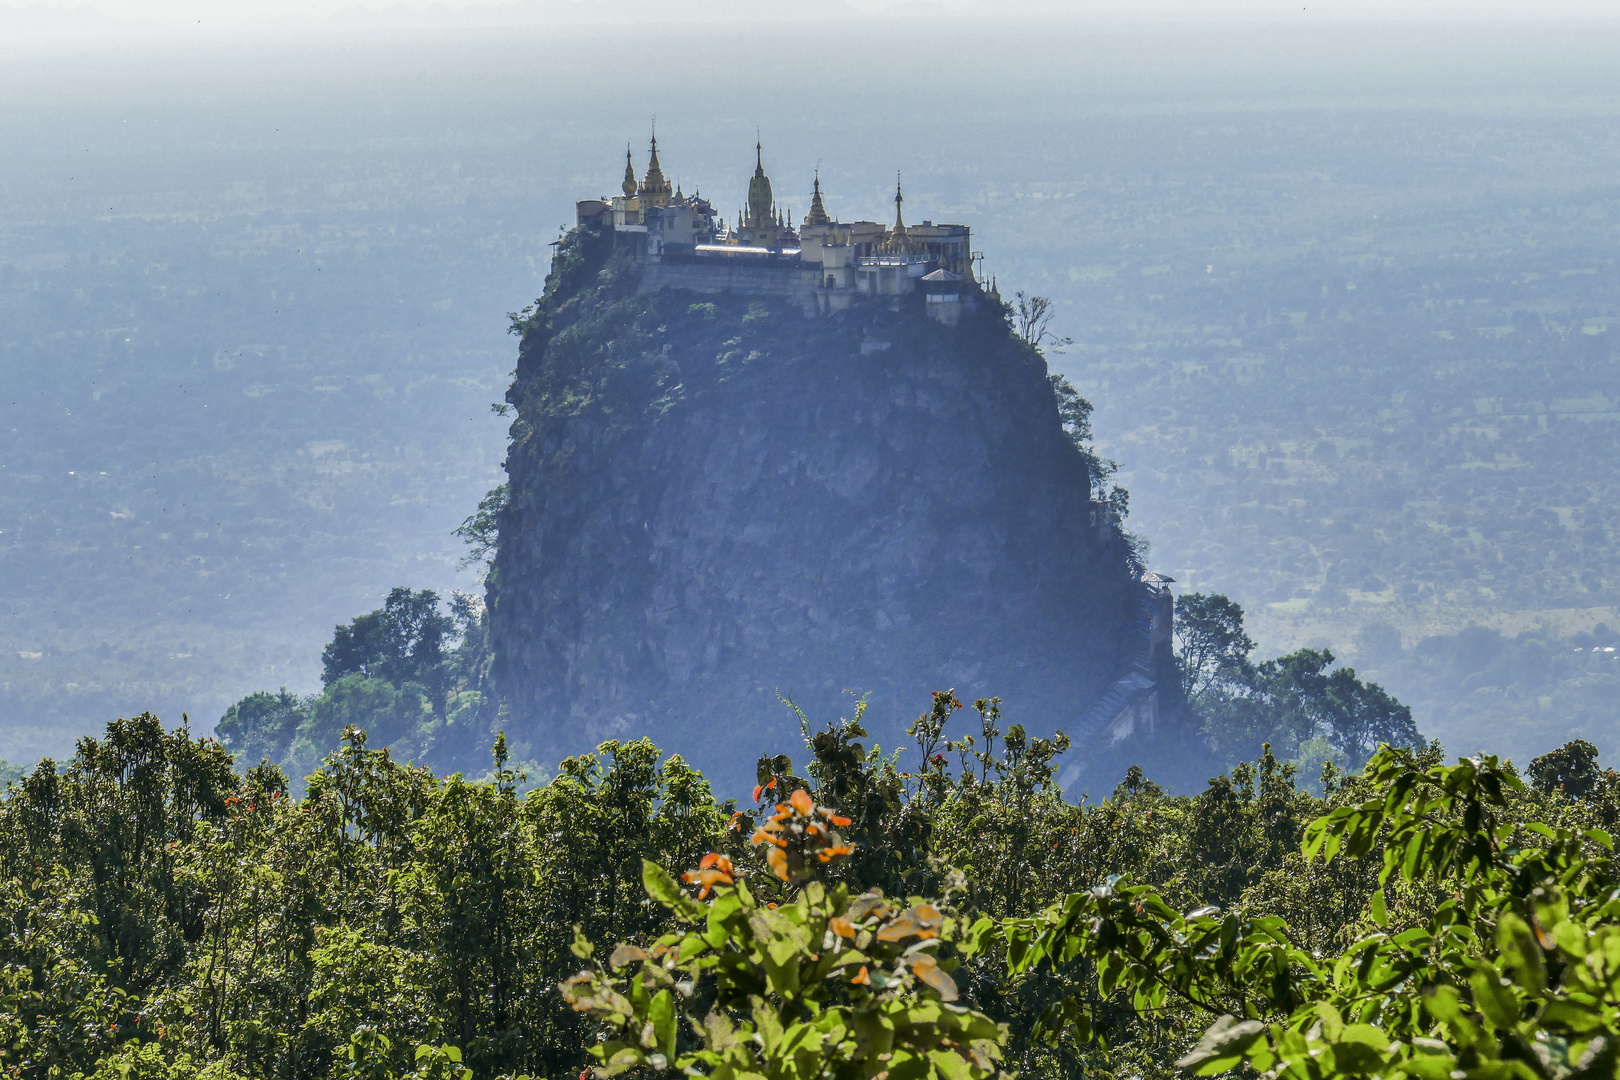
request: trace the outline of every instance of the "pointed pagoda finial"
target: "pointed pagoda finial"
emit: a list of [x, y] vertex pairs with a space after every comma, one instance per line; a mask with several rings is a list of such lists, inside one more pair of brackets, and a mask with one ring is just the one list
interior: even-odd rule
[[903, 247], [907, 244], [907, 238], [902, 214], [903, 195], [899, 172], [897, 172], [897, 183], [895, 199], [896, 207], [896, 216], [893, 239], [896, 244]]
[[654, 123], [648, 168], [639, 190], [640, 194], [650, 199], [653, 206], [666, 205], [672, 192], [671, 188], [661, 169], [657, 148], [655, 121]]
[[748, 194], [746, 206], [746, 224], [749, 229], [768, 230], [776, 216], [776, 206], [772, 191], [772, 185], [763, 168], [762, 143], [756, 132], [756, 169], [748, 184]]
[[636, 183], [633, 165], [631, 149], [627, 142], [625, 174], [621, 189], [626, 197], [634, 197], [636, 193]]
[[831, 220], [825, 210], [819, 185], [819, 167], [815, 175], [812, 204], [804, 223], [807, 226], [830, 224]]

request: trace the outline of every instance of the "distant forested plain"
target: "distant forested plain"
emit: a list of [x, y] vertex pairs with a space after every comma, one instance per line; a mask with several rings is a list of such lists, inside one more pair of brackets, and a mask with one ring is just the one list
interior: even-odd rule
[[205, 728], [251, 689], [314, 690], [333, 625], [376, 607], [391, 587], [475, 589], [451, 531], [499, 479], [506, 423], [492, 413], [516, 357], [505, 314], [533, 300], [574, 199], [614, 190], [628, 139], [640, 157], [655, 108], [665, 171], [728, 210], [743, 199], [757, 126], [780, 201], [802, 216], [815, 167], [836, 216], [887, 219], [898, 169], [909, 218], [968, 222], [1001, 288], [1050, 295], [1071, 346], [1051, 359], [1094, 403], [1098, 447], [1118, 462], [1155, 569], [1242, 602], [1264, 650], [1326, 645], [1415, 707], [1418, 727], [1454, 748], [1525, 755], [1577, 736], [1614, 751], [1620, 674], [1620, 510], [1620, 126], [1613, 26], [1189, 28], [974, 23], [918, 17], [898, 21], [726, 29], [453, 31], [91, 47], [5, 56], [0, 81], [0, 758], [23, 761], [144, 709]]

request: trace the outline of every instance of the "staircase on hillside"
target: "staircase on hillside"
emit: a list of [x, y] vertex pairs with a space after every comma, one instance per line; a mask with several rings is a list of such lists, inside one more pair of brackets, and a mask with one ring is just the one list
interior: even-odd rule
[[[1157, 690], [1153, 675], [1154, 656], [1161, 643], [1168, 644], [1173, 627], [1173, 598], [1168, 586], [1174, 579], [1154, 572], [1142, 577], [1142, 591], [1137, 615], [1127, 632], [1127, 639], [1122, 658], [1124, 670], [1102, 695], [1098, 697], [1080, 718], [1071, 734], [1071, 751], [1078, 750], [1107, 735], [1111, 744], [1131, 735], [1140, 722], [1150, 730], [1157, 718]], [[1080, 760], [1072, 760], [1059, 776], [1059, 786], [1066, 792], [1079, 777], [1082, 768]]]

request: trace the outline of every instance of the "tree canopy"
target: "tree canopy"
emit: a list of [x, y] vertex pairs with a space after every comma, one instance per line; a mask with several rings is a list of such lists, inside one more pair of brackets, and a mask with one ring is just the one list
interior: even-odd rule
[[[1172, 795], [1135, 768], [1107, 798], [1065, 801], [1052, 781], [1068, 740], [1032, 737], [990, 698], [969, 703], [941, 690], [898, 748], [870, 745], [861, 714], [805, 732], [804, 747], [761, 758], [750, 804], [715, 799], [704, 776], [646, 741], [605, 743], [533, 786], [496, 738], [490, 774], [478, 781], [404, 764], [351, 725], [296, 798], [274, 764], [238, 769], [225, 745], [144, 716], [115, 722], [63, 764], [40, 762], [0, 798], [0, 1067], [16, 1077], [555, 1076], [674, 1073], [730, 1078], [1051, 1076], [1212, 1074], [1244, 1064], [1314, 1080], [1337, 1076], [1500, 1077], [1546, 1080], [1613, 1074], [1614, 1000], [1607, 959], [1615, 912], [1608, 832], [1620, 814], [1620, 781], [1577, 742], [1536, 759], [1527, 777], [1490, 757], [1443, 765], [1438, 747], [1380, 749], [1356, 775], [1327, 765], [1314, 795], [1269, 747], [1192, 794]], [[285, 700], [266, 694], [251, 705], [274, 717]]]

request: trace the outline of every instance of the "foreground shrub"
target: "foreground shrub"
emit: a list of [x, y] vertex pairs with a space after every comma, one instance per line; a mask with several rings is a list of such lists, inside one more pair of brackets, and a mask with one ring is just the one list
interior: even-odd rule
[[[642, 1068], [716, 1077], [762, 1076], [774, 1080], [873, 1080], [979, 1080], [996, 1074], [1006, 1027], [959, 1003], [951, 947], [965, 928], [947, 909], [929, 900], [891, 901], [876, 889], [852, 897], [847, 885], [824, 886], [817, 871], [852, 852], [835, 830], [851, 823], [797, 790], [753, 836], [779, 882], [799, 888], [791, 903], [760, 902], [726, 856], [712, 853], [682, 879], [700, 890], [693, 899], [658, 865], [643, 863], [647, 895], [672, 912], [679, 926], [646, 947], [621, 943], [606, 964], [587, 968], [566, 982], [562, 990], [575, 1009], [600, 1022], [609, 1037], [592, 1050], [600, 1078]], [[575, 951], [588, 960], [594, 949], [582, 938]]]

